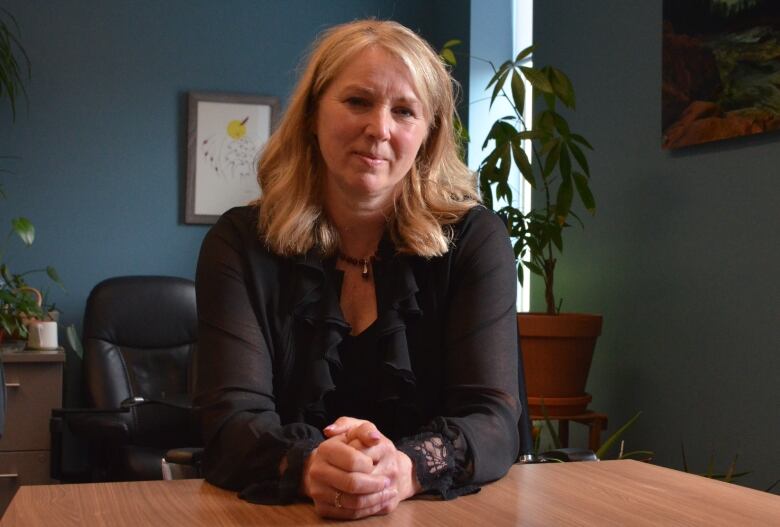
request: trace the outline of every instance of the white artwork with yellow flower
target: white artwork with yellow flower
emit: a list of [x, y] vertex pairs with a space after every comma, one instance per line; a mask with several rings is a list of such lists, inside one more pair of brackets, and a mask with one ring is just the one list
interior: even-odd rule
[[197, 136], [196, 187], [194, 208], [196, 214], [218, 215], [235, 206], [246, 204], [259, 196], [259, 188], [256, 179], [256, 164], [259, 152], [270, 136], [271, 106], [247, 104], [198, 101], [198, 111]]

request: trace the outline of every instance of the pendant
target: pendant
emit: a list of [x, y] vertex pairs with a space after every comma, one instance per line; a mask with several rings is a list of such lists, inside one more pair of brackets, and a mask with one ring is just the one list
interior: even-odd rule
[[368, 279], [369, 277], [368, 260], [366, 259], [362, 259], [361, 262], [363, 266], [361, 275], [364, 279]]

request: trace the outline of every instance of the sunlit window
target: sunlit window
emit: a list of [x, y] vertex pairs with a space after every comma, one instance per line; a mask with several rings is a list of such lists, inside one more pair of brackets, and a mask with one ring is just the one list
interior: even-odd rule
[[[491, 110], [489, 103], [491, 98], [485, 88], [494, 71], [488, 60], [496, 67], [509, 58], [513, 58], [532, 43], [533, 27], [533, 0], [483, 0], [472, 3], [471, 13], [470, 72], [469, 91], [470, 95], [468, 131], [471, 139], [468, 149], [469, 167], [476, 171], [485, 154], [482, 150], [482, 143], [495, 119], [513, 113], [503, 98], [497, 98]], [[526, 213], [531, 207], [530, 186], [521, 176], [518, 170], [510, 174], [514, 205]], [[528, 311], [530, 307], [530, 278], [528, 272], [524, 287], [518, 287], [517, 311]], [[526, 85], [526, 118], [530, 123], [532, 89]], [[532, 65], [533, 56], [525, 58], [524, 65]], [[526, 145], [527, 153], [531, 159], [530, 145]]]

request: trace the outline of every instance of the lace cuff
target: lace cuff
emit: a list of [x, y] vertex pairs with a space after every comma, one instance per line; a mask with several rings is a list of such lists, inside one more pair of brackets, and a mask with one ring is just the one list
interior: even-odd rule
[[416, 477], [424, 492], [436, 494], [447, 500], [463, 495], [478, 492], [480, 487], [469, 485], [454, 488], [454, 483], [460, 479], [462, 470], [456, 461], [454, 444], [442, 434], [432, 433], [423, 433], [414, 437], [402, 440], [396, 446], [398, 450], [409, 456], [415, 468]]
[[284, 473], [278, 479], [262, 481], [248, 486], [239, 493], [240, 498], [252, 503], [272, 505], [293, 503], [299, 497], [298, 493], [305, 463], [307, 459], [319, 442], [311, 440], [303, 440], [295, 443], [287, 452], [287, 467]]

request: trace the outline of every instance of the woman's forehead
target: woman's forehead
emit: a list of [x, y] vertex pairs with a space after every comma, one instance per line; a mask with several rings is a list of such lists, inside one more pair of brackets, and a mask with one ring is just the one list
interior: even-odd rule
[[430, 107], [429, 94], [419, 69], [412, 66], [398, 54], [378, 45], [372, 45], [356, 51], [353, 55], [344, 59], [338, 70], [328, 82], [329, 87], [336, 85], [341, 87], [348, 86], [370, 90], [376, 89], [372, 82], [378, 82], [382, 83], [391, 82], [396, 90], [399, 99], [405, 99], [418, 102], [424, 107], [427, 113], [432, 113]]

